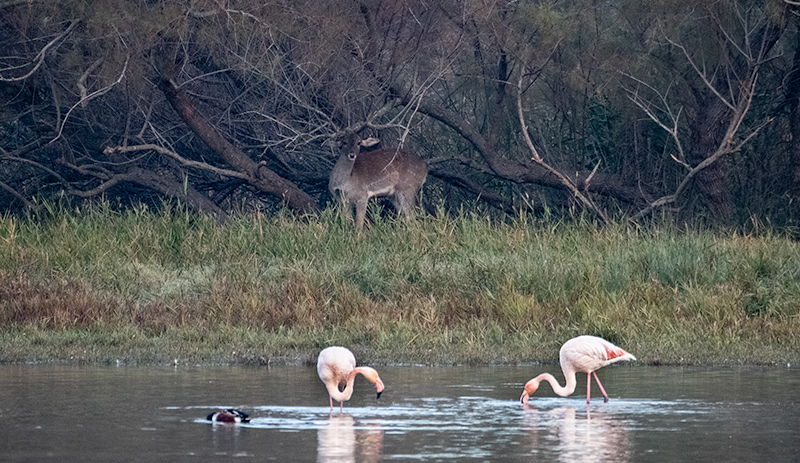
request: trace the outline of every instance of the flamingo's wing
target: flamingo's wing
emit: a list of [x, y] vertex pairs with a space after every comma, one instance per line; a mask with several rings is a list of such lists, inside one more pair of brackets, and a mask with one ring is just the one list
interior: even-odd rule
[[612, 363], [625, 360], [635, 360], [634, 356], [623, 349], [601, 338], [593, 336], [580, 336], [570, 340], [562, 346], [560, 354], [562, 362], [567, 361], [572, 367], [574, 371], [581, 372], [590, 372]]

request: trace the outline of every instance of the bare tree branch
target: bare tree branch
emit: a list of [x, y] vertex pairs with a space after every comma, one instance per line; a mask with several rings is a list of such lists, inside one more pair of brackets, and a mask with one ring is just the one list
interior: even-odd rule
[[[608, 219], [604, 213], [587, 197], [582, 194], [574, 183], [567, 177], [544, 161], [539, 154], [530, 137], [524, 116], [522, 102], [523, 77], [525, 73], [520, 73], [517, 89], [517, 106], [519, 119], [521, 127], [521, 131], [528, 147], [532, 154], [532, 159], [558, 178], [562, 185], [568, 189], [572, 194], [583, 206], [592, 211], [598, 216], [603, 224], [608, 223]], [[597, 167], [588, 178], [593, 177]]]
[[207, 197], [199, 192], [191, 184], [179, 182], [167, 176], [133, 166], [126, 171], [121, 173], [99, 172], [89, 169], [84, 166], [77, 166], [62, 160], [63, 164], [87, 176], [101, 180], [101, 184], [87, 191], [72, 187], [67, 188], [68, 194], [83, 198], [93, 197], [101, 194], [113, 187], [126, 182], [145, 186], [167, 196], [185, 201], [192, 207], [216, 217], [221, 223], [228, 219], [228, 214]]
[[65, 115], [63, 120], [62, 120], [56, 136], [51, 141], [51, 143], [57, 140], [61, 137], [65, 125], [72, 111], [79, 105], [85, 106], [87, 102], [101, 95], [105, 94], [122, 81], [125, 76], [130, 56], [127, 56], [121, 72], [116, 81], [103, 88], [99, 89], [84, 97], [83, 97], [70, 108]]
[[239, 149], [226, 140], [190, 103], [183, 90], [176, 85], [171, 79], [161, 79], [160, 88], [172, 106], [190, 128], [215, 151], [221, 155], [230, 166], [246, 175], [249, 183], [263, 192], [273, 195], [282, 200], [292, 209], [307, 213], [317, 212], [319, 208], [316, 201], [290, 181], [285, 179], [266, 167], [255, 162]]
[[0, 188], [8, 192], [21, 201], [26, 208], [33, 208], [33, 203], [29, 202], [27, 199], [14, 189], [4, 182], [0, 181]]
[[673, 193], [657, 199], [630, 218], [635, 221], [640, 219], [659, 207], [673, 203], [677, 200], [686, 189], [693, 178], [704, 169], [713, 164], [726, 155], [739, 151], [749, 141], [765, 126], [772, 121], [772, 117], [743, 138], [739, 143], [734, 144], [734, 140], [747, 113], [751, 106], [758, 74], [756, 67], [751, 75], [751, 84], [744, 90], [744, 95], [732, 116], [724, 136], [719, 146], [715, 152], [689, 171]]
[[681, 107], [677, 112], [673, 112], [667, 98], [668, 90], [662, 93], [647, 83], [627, 73], [622, 73], [622, 75], [633, 80], [653, 92], [661, 102], [661, 107], [656, 106], [658, 110], [666, 115], [669, 123], [662, 121], [659, 116], [653, 108], [653, 104], [640, 95], [638, 91], [624, 86], [622, 87], [628, 94], [628, 98], [635, 104], [644, 111], [647, 116], [660, 127], [669, 134], [675, 144], [680, 157], [671, 156], [671, 158], [683, 166], [688, 170], [692, 169], [685, 161], [686, 157], [680, 137], [679, 128], [680, 118], [683, 108]]
[[105, 148], [104, 153], [108, 154], [115, 153], [126, 153], [147, 150], [151, 150], [169, 156], [178, 161], [185, 166], [203, 170], [217, 174], [217, 175], [238, 178], [249, 182], [250, 177], [240, 172], [216, 167], [206, 163], [194, 161], [185, 158], [173, 151], [154, 144], [145, 144], [143, 145], [123, 146], [109, 147]]
[[62, 177], [61, 175], [44, 165], [35, 161], [8, 154], [1, 147], [0, 149], [4, 153], [0, 158], [0, 160], [6, 160], [29, 164], [35, 167], [44, 171], [55, 178], [64, 185], [68, 184], [67, 180]]
[[724, 104], [730, 109], [735, 111], [736, 109], [733, 102], [730, 101], [720, 94], [717, 89], [706, 74], [705, 70], [701, 70], [686, 48], [682, 45], [674, 41], [668, 37], [664, 38], [672, 45], [680, 50], [689, 64], [695, 71], [695, 72], [701, 79], [707, 88]]
[[[49, 49], [54, 46], [60, 45], [61, 41], [65, 37], [76, 27], [80, 20], [74, 20], [67, 29], [47, 44], [39, 51], [34, 59], [38, 61], [29, 72], [22, 76], [18, 77], [4, 77], [0, 74], [0, 81], [9, 82], [13, 82], [25, 80], [36, 72], [42, 65]], [[5, 71], [12, 71], [30, 64], [30, 63], [20, 66], [12, 67], [0, 70], [0, 72]]]
[[[96, 70], [103, 62], [103, 58], [99, 58], [92, 63], [84, 72], [78, 80], [77, 85], [79, 89], [81, 97], [80, 102], [81, 106], [85, 108], [89, 100], [88, 93], [86, 86], [86, 82], [90, 74]], [[126, 62], [127, 65], [127, 59]]]

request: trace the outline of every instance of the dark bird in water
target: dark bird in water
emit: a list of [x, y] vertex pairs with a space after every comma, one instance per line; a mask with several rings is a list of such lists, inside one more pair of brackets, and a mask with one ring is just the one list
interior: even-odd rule
[[211, 413], [207, 416], [207, 420], [214, 422], [225, 423], [245, 423], [249, 422], [249, 415], [239, 410], [233, 409], [225, 409]]

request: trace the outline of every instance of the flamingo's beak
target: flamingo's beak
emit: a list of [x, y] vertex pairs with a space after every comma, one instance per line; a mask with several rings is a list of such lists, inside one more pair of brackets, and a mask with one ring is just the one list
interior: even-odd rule
[[533, 395], [538, 388], [538, 384], [534, 384], [534, 380], [530, 380], [525, 386], [522, 394], [520, 398], [521, 403], [527, 404], [531, 395]]
[[379, 378], [376, 382], [377, 395], [377, 399], [379, 399], [384, 389], [384, 385], [382, 381]]

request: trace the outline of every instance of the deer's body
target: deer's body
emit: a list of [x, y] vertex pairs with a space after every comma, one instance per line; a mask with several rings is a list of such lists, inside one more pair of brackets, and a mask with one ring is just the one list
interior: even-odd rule
[[377, 143], [375, 139], [360, 141], [354, 134], [345, 139], [340, 156], [334, 167], [329, 180], [329, 189], [334, 196], [338, 192], [341, 197], [345, 210], [349, 212], [353, 202], [356, 207], [356, 227], [359, 232], [363, 229], [368, 199], [375, 196], [389, 196], [398, 212], [410, 217], [414, 215], [416, 204], [416, 196], [427, 177], [427, 165], [417, 154], [400, 149], [381, 149], [370, 152], [361, 153], [359, 147]]

